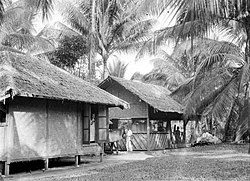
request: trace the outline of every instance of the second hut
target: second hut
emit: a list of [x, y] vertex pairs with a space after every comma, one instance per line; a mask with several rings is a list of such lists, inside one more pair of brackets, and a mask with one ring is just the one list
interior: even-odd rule
[[[182, 105], [181, 105], [169, 96], [170, 92], [167, 88], [151, 84], [144, 83], [137, 81], [126, 80], [124, 79], [110, 76], [102, 82], [99, 87], [116, 96], [130, 103], [130, 109], [124, 110], [120, 110], [116, 108], [110, 108], [109, 111], [110, 118], [113, 123], [112, 128], [116, 129], [125, 124], [132, 129], [133, 135], [132, 142], [133, 150], [153, 150], [171, 148], [176, 145], [176, 140], [180, 146], [180, 144], [185, 142], [185, 127], [182, 120], [183, 110]], [[120, 140], [120, 149], [125, 151], [125, 140]], [[177, 129], [177, 126], [181, 137], [177, 138], [175, 134]]]

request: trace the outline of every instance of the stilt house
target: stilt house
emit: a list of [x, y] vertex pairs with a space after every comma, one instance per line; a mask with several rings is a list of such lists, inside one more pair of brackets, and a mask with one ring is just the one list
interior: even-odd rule
[[[148, 84], [136, 81], [127, 80], [120, 78], [110, 76], [101, 83], [100, 82], [99, 87], [116, 96], [126, 101], [130, 104], [130, 109], [122, 110], [115, 108], [110, 108], [109, 111], [110, 118], [116, 126], [125, 122], [129, 122], [128, 123], [132, 129], [133, 134], [132, 139], [132, 145], [135, 150], [152, 150], [170, 148], [171, 146], [171, 137], [174, 125], [171, 125], [171, 121], [179, 122], [183, 125], [182, 117], [183, 111], [182, 105], [181, 105], [169, 96], [170, 92], [167, 88], [151, 84]], [[125, 149], [124, 140], [120, 142], [121, 149]], [[185, 130], [182, 132], [185, 134]], [[185, 138], [185, 135], [182, 137]]]
[[7, 176], [9, 173], [9, 165], [13, 162], [36, 160], [41, 159], [45, 161], [45, 168], [48, 168], [48, 162], [50, 158], [70, 156], [75, 156], [77, 165], [80, 155], [91, 153], [101, 152], [99, 144], [105, 143], [108, 139], [108, 107], [118, 107], [123, 108], [129, 106], [126, 102], [91, 84], [78, 78], [51, 64], [25, 55], [7, 52], [1, 52], [0, 55], [0, 167]]

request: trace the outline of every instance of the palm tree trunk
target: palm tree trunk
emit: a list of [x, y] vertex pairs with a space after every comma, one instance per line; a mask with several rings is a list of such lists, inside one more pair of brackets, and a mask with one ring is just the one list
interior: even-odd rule
[[95, 46], [94, 42], [96, 41], [94, 41], [95, 37], [94, 39], [95, 27], [95, 21], [96, 15], [95, 17], [96, 5], [96, 0], [92, 0], [91, 13], [91, 32], [89, 37], [90, 45], [89, 59], [88, 66], [89, 73], [88, 76], [89, 79], [93, 79], [94, 77], [95, 72], [92, 70], [94, 70], [93, 68], [95, 67], [93, 67], [95, 55]]
[[108, 73], [107, 64], [108, 56], [109, 55], [105, 54], [103, 56], [102, 54], [103, 62], [103, 71], [102, 78], [103, 80], [108, 77]]
[[[248, 135], [249, 145], [248, 154], [250, 154], [250, 120], [248, 120]], [[249, 105], [249, 99], [248, 101], [248, 105]], [[249, 107], [250, 106], [248, 106], [248, 107]]]
[[[249, 64], [250, 52], [250, 25], [249, 20], [250, 22], [250, 17], [247, 17], [245, 20], [245, 26], [247, 37], [245, 51], [245, 62]], [[245, 99], [247, 99], [247, 104], [249, 104], [249, 82], [247, 82], [247, 85], [245, 95]], [[249, 145], [248, 154], [250, 154], [250, 118], [248, 121], [248, 129]]]
[[90, 52], [88, 56], [89, 56], [88, 59], [88, 71], [89, 71], [88, 75], [88, 79], [90, 79], [90, 80], [94, 78], [95, 76], [95, 71], [94, 71], [95, 69], [94, 65], [95, 67], [94, 59], [95, 55], [94, 57], [93, 47], [91, 47]]

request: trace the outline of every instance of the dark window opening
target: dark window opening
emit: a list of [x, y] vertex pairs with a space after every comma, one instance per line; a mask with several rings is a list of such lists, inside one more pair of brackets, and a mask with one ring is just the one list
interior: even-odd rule
[[118, 123], [118, 119], [111, 119], [109, 123], [109, 129], [114, 130], [119, 128]]
[[6, 105], [2, 103], [0, 103], [0, 124], [6, 123], [6, 116], [7, 110], [6, 109]]

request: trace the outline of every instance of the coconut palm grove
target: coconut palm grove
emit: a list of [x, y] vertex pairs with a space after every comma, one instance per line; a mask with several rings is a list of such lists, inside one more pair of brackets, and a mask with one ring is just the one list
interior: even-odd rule
[[0, 180], [149, 180], [238, 180], [250, 180], [250, 0], [33, 0], [0, 0]]

